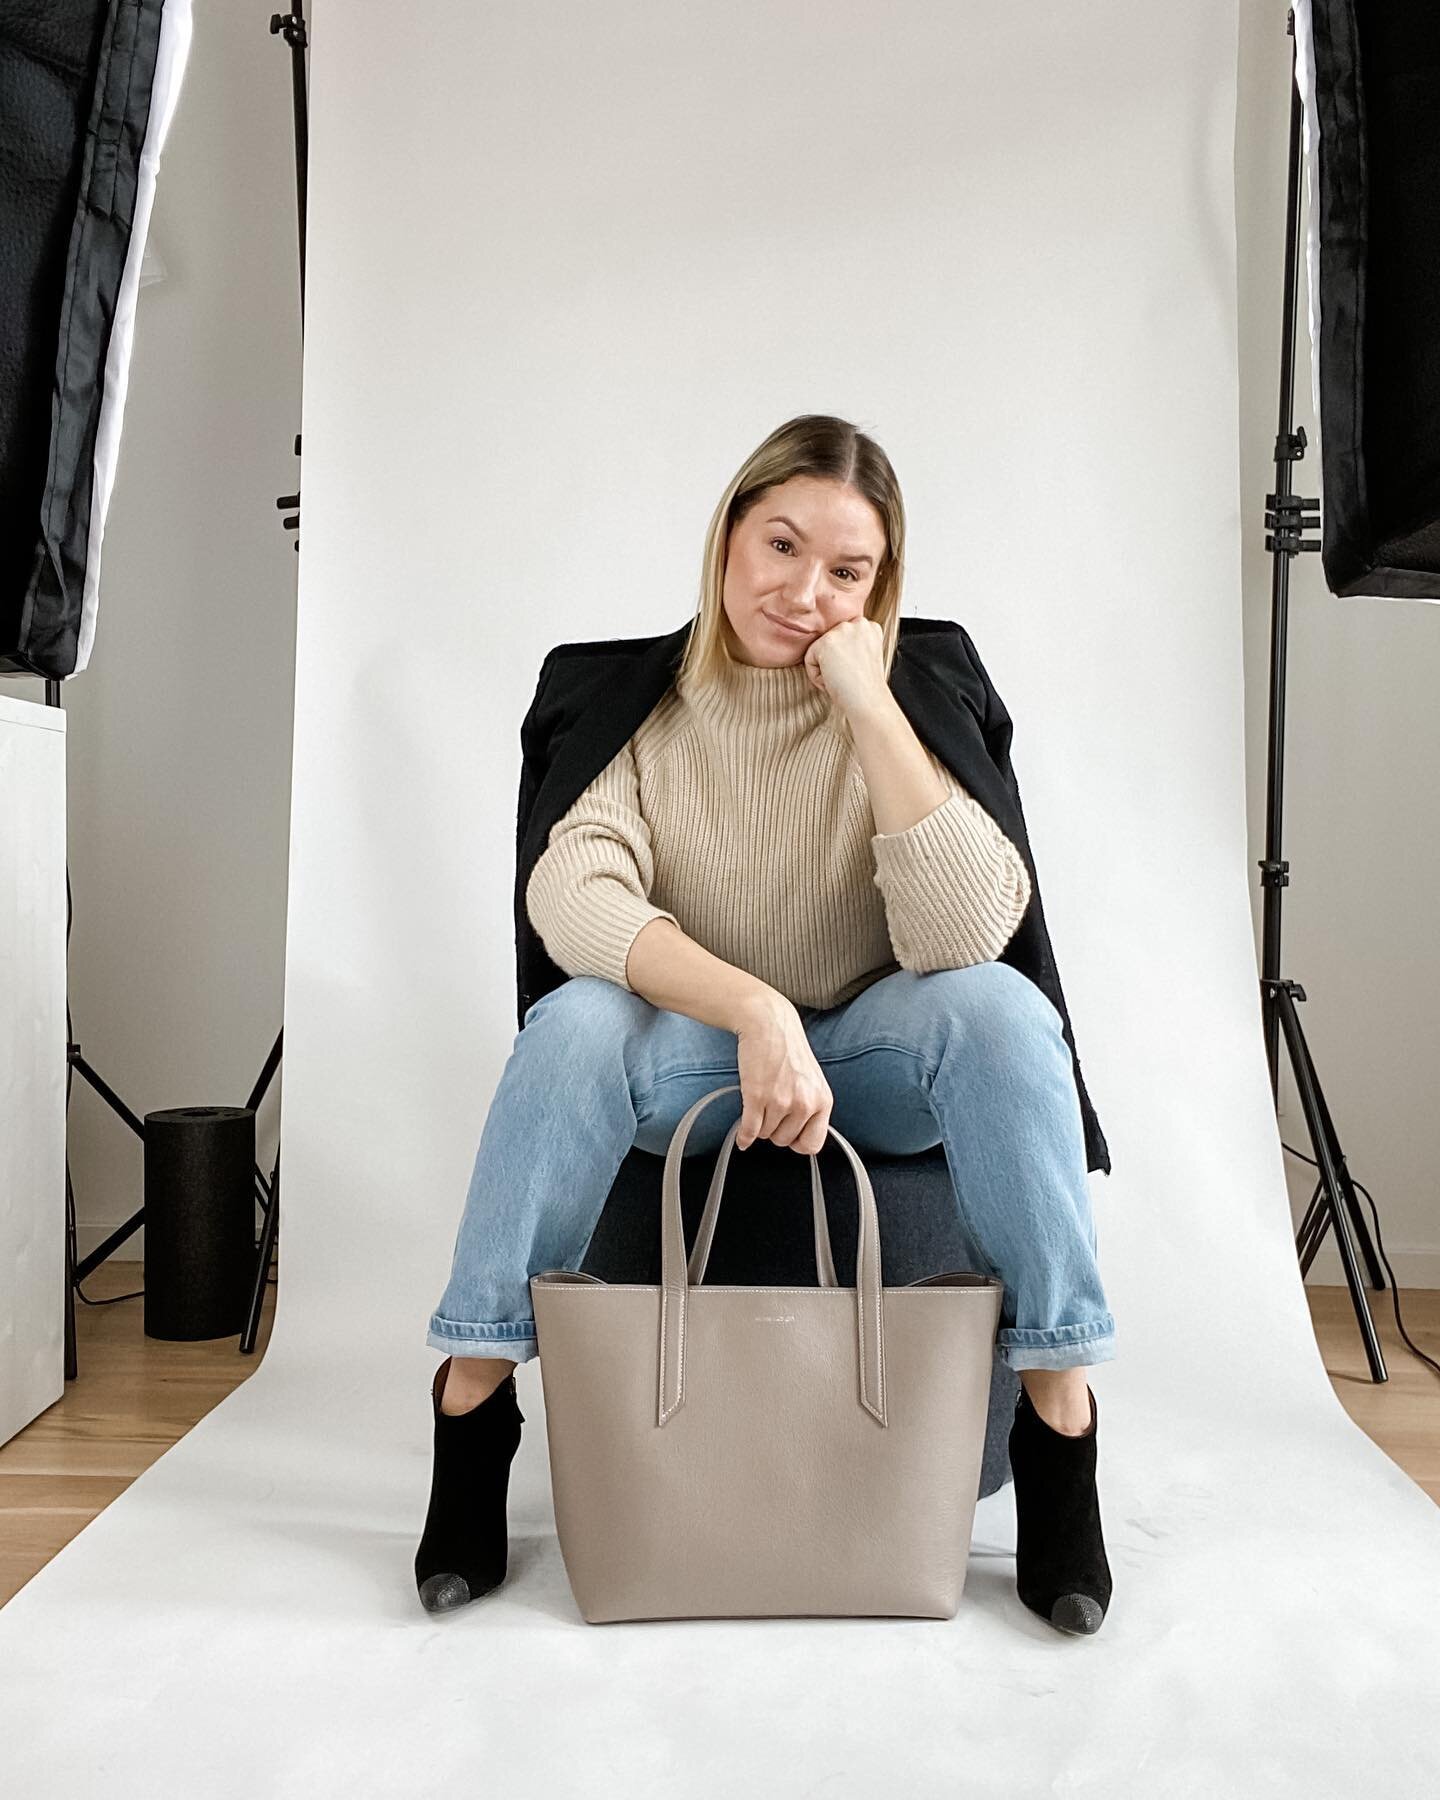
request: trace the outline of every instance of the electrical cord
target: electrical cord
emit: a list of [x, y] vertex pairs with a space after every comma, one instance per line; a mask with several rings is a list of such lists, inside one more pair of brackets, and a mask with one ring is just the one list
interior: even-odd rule
[[[130, 1293], [96, 1299], [86, 1295], [79, 1284], [75, 1282], [73, 1290], [76, 1296], [87, 1306], [98, 1307], [137, 1297], [143, 1297], [145, 1291], [143, 1287]], [[272, 1274], [267, 1277], [267, 1285], [278, 1283], [278, 1275]]]
[[[1351, 1184], [1364, 1195], [1371, 1211], [1378, 1253], [1390, 1278], [1392, 1302], [1399, 1334], [1405, 1343], [1418, 1358], [1440, 1372], [1440, 1363], [1419, 1348], [1409, 1336], [1401, 1318], [1399, 1302], [1399, 1285], [1384, 1248], [1376, 1206], [1368, 1189], [1351, 1174]], [[1318, 1161], [1286, 1143], [1281, 1139], [1283, 1150], [1318, 1169]]]
[[[73, 1284], [73, 1292], [87, 1306], [97, 1307], [116, 1303], [120, 1301], [143, 1296], [145, 1291], [143, 1287], [129, 1293], [97, 1299], [86, 1295], [78, 1282]], [[278, 1274], [268, 1274], [267, 1284], [278, 1284]], [[73, 1263], [73, 1236], [72, 1238], [72, 1267]]]

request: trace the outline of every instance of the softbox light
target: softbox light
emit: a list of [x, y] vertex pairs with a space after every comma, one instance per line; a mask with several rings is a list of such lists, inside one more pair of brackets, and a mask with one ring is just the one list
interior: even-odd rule
[[1440, 5], [1421, 0], [1295, 0], [1296, 72], [1304, 109], [1304, 140], [1311, 198], [1307, 237], [1313, 401], [1321, 439], [1321, 558], [1327, 585], [1336, 596], [1440, 600]]
[[101, 541], [118, 455], [140, 271], [161, 149], [177, 99], [191, 38], [191, 0], [0, 0], [0, 245], [4, 246], [0, 325], [0, 671], [63, 679], [86, 668], [95, 633]]

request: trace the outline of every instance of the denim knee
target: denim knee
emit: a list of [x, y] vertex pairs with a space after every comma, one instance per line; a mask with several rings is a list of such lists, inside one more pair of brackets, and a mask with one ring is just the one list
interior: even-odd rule
[[1049, 1037], [1063, 1034], [1063, 1022], [1058, 1011], [1035, 981], [1009, 963], [993, 960], [961, 968], [938, 970], [920, 975], [921, 990], [936, 1017], [949, 1026], [960, 1024], [969, 1043], [974, 1044], [978, 1033], [991, 1038], [994, 1051], [1029, 1049], [1037, 1033]]
[[646, 998], [608, 979], [584, 974], [571, 976], [535, 1001], [525, 1014], [521, 1030], [528, 1029], [534, 1019], [555, 1014], [563, 1019], [563, 1032], [567, 1042], [574, 1038], [586, 1044], [593, 1038], [609, 1046], [629, 1032], [642, 1027], [655, 1014], [656, 1008]]

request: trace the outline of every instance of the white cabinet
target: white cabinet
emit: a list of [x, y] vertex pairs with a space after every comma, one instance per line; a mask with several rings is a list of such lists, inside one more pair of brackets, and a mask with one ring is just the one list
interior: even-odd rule
[[64, 1393], [65, 1254], [66, 930], [66, 714], [61, 708], [0, 694], [0, 1444], [9, 1440]]

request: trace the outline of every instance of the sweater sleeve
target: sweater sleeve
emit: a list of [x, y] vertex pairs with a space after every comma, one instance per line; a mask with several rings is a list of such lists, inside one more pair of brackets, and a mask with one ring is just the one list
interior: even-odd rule
[[637, 772], [632, 745], [628, 742], [552, 828], [527, 882], [525, 908], [551, 959], [569, 975], [591, 974], [630, 988], [625, 969], [631, 945], [643, 926], [658, 916], [680, 923], [673, 913], [648, 901], [654, 873], [650, 829], [640, 810]]
[[946, 800], [905, 831], [871, 836], [876, 884], [882, 894], [893, 951], [901, 967], [921, 972], [963, 967], [998, 959], [1024, 917], [1031, 895], [1031, 880], [1022, 854], [987, 812], [927, 747], [927, 755], [949, 791]]

